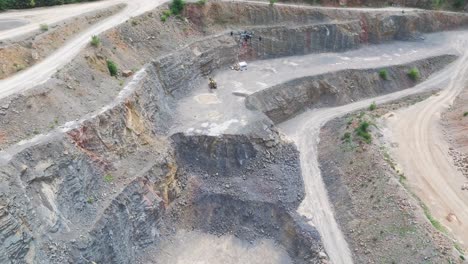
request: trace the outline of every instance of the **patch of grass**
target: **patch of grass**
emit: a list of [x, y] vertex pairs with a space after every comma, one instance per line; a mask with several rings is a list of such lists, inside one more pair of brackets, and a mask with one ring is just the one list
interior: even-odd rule
[[460, 253], [459, 258], [464, 261], [466, 259], [464, 255], [465, 254], [463, 248], [456, 242], [454, 242], [454, 246], [456, 250]]
[[447, 232], [446, 228], [437, 220], [434, 218], [433, 217], [430, 212], [428, 207], [424, 204], [421, 204], [422, 207], [425, 215], [432, 225], [435, 228], [439, 231], [446, 234]]
[[163, 15], [160, 17], [160, 18], [162, 22], [165, 22], [167, 20], [167, 16]]
[[349, 132], [345, 132], [345, 133], [341, 139], [343, 141], [347, 143], [351, 143], [351, 133]]
[[94, 202], [94, 198], [92, 197], [88, 197], [87, 200], [88, 205], [89, 204], [93, 204]]
[[445, 0], [432, 0], [432, 8], [437, 9], [443, 8], [442, 7], [445, 2]]
[[137, 26], [138, 25], [138, 21], [134, 20], [131, 20], [131, 25], [133, 26]]
[[355, 131], [356, 133], [365, 143], [370, 144], [372, 141], [372, 137], [368, 130], [370, 125], [369, 122], [365, 121], [361, 121], [358, 127], [357, 127]]
[[110, 174], [106, 174], [104, 177], [104, 181], [108, 183], [112, 182], [114, 179], [114, 177]]
[[183, 10], [185, 6], [185, 1], [183, 0], [172, 0], [172, 1], [170, 5], [170, 9], [172, 14], [176, 15], [180, 14]]
[[118, 72], [118, 68], [116, 64], [111, 60], [107, 60], [107, 65], [109, 72], [111, 76], [117, 76]]
[[400, 184], [403, 184], [401, 185], [405, 184], [406, 179], [407, 179], [405, 175], [402, 173], [400, 173], [399, 176], [399, 180]]
[[269, 0], [269, 2], [270, 6], [274, 6], [274, 4], [279, 0]]
[[165, 10], [162, 12], [164, 16], [168, 17], [172, 15], [172, 14], [171, 10]]
[[95, 47], [98, 47], [100, 45], [101, 41], [99, 37], [95, 35], [94, 34], [91, 38], [91, 45]]
[[465, 0], [457, 0], [453, 3], [453, 7], [457, 9], [463, 8], [465, 5]]
[[199, 6], [202, 6], [206, 4], [206, 0], [198, 0], [196, 4]]
[[15, 70], [18, 72], [23, 70], [27, 67], [21, 64], [14, 64]]
[[44, 32], [49, 30], [49, 26], [46, 24], [40, 24], [40, 30]]
[[465, 117], [468, 116], [468, 111], [467, 111], [463, 113], [464, 118]]
[[383, 69], [379, 71], [379, 75], [381, 79], [382, 78], [384, 80], [388, 80], [388, 73], [386, 69]]
[[419, 70], [415, 67], [414, 67], [410, 69], [407, 74], [408, 74], [409, 78], [410, 78], [414, 81], [418, 80], [420, 78], [420, 74]]
[[375, 102], [371, 103], [371, 105], [369, 106], [369, 110], [372, 111], [376, 109], [377, 107], [376, 103]]

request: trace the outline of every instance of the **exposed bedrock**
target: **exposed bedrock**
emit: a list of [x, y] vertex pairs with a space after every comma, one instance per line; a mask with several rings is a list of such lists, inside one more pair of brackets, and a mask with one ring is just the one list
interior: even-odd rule
[[[0, 168], [0, 187], [4, 196], [0, 197], [2, 213], [0, 230], [5, 242], [0, 247], [11, 263], [68, 263], [133, 263], [148, 248], [157, 248], [160, 240], [171, 235], [173, 230], [194, 228], [216, 234], [238, 233], [240, 238], [249, 241], [259, 238], [270, 238], [276, 241], [299, 263], [309, 260], [318, 261], [322, 246], [318, 233], [294, 212], [304, 195], [297, 149], [293, 144], [283, 141], [273, 128], [267, 128], [269, 136], [225, 135], [220, 137], [175, 135], [168, 139], [164, 134], [172, 118], [169, 111], [175, 100], [153, 74], [155, 69], [150, 64], [145, 71], [136, 76], [137, 81], [122, 91], [119, 100], [93, 115], [88, 116], [81, 122], [68, 124], [68, 130], [61, 128], [51, 132], [50, 137], [39, 138], [34, 144], [9, 148]], [[203, 211], [215, 206], [219, 209], [211, 213], [212, 221], [202, 225]], [[238, 219], [231, 218], [230, 210], [235, 208]], [[192, 209], [202, 213], [193, 218]], [[229, 223], [228, 229], [223, 223]]]
[[232, 27], [246, 27], [258, 25], [283, 25], [287, 26], [308, 25], [324, 23], [345, 22], [358, 22], [359, 30], [352, 31], [359, 36], [360, 42], [378, 43], [393, 39], [407, 39], [418, 33], [426, 33], [451, 29], [468, 25], [468, 15], [461, 13], [447, 13], [435, 11], [412, 11], [402, 12], [398, 10], [393, 11], [338, 9], [324, 9], [311, 7], [271, 6], [265, 4], [216, 2], [202, 7], [192, 6], [186, 10], [186, 14], [194, 24], [203, 29], [213, 28], [213, 26], [224, 27], [228, 25]]
[[[346, 70], [314, 76], [310, 76], [297, 79], [257, 92], [247, 97], [246, 104], [248, 108], [258, 110], [264, 113], [272, 120], [276, 123], [282, 122], [310, 108], [342, 105], [360, 99], [393, 92], [412, 87], [419, 81], [424, 80], [433, 73], [455, 60], [456, 56], [452, 55], [442, 55], [417, 61], [402, 65], [395, 65], [383, 68], [373, 69]], [[419, 72], [418, 81], [409, 77], [408, 73], [411, 68], [417, 68]], [[378, 74], [381, 69], [387, 72], [387, 79], [385, 79]]]
[[224, 135], [219, 137], [207, 136], [186, 136], [182, 134], [176, 134], [171, 137], [176, 144], [175, 149], [179, 167], [183, 166], [184, 171], [189, 174], [197, 175], [199, 181], [206, 182], [202, 188], [215, 193], [225, 193], [240, 199], [265, 201], [290, 205], [296, 207], [302, 199], [304, 194], [304, 189], [300, 171], [298, 152], [292, 143], [284, 143], [280, 139], [268, 140], [242, 135]]
[[196, 229], [216, 235], [232, 234], [246, 241], [253, 241], [259, 238], [271, 238], [284, 247], [295, 263], [314, 263], [320, 260], [319, 253], [324, 250], [318, 232], [295, 212], [304, 195], [304, 188], [300, 171], [299, 154], [295, 146], [280, 139], [269, 140], [243, 135], [224, 135], [219, 137], [205, 136], [187, 136], [183, 134], [174, 134], [173, 138], [180, 177], [187, 181], [187, 187], [182, 199], [187, 203], [177, 216], [181, 221], [181, 226], [186, 229]]
[[[174, 110], [177, 102], [208, 75], [235, 62], [239, 51], [239, 43], [229, 35], [229, 30], [254, 29], [265, 38], [252, 49], [240, 52], [241, 58], [254, 59], [328, 51], [339, 51], [355, 48], [366, 42], [377, 42], [412, 35], [417, 31], [428, 32], [465, 24], [466, 16], [419, 12], [410, 14], [388, 14], [285, 7], [221, 2], [207, 4], [203, 7], [188, 5], [187, 12], [188, 22], [173, 19], [162, 25], [158, 10], [137, 18], [138, 24], [126, 23], [104, 34], [100, 48], [89, 48], [38, 91], [5, 99], [1, 104], [0, 163], [0, 263], [133, 263], [144, 250], [155, 246], [175, 229], [195, 229], [216, 234], [234, 233], [246, 240], [266, 237], [274, 239], [299, 263], [320, 261], [322, 244], [316, 230], [294, 212], [304, 196], [298, 152], [292, 143], [286, 142], [270, 127], [265, 135], [188, 136], [183, 134], [167, 135], [174, 119]], [[258, 107], [269, 106], [264, 110], [276, 121], [289, 117], [312, 105], [337, 104], [414, 85], [406, 76], [406, 69], [411, 65], [388, 67], [389, 81], [380, 80], [374, 70], [360, 71], [354, 70], [306, 78], [292, 88], [290, 84], [279, 85], [268, 92], [283, 96], [301, 108], [286, 108], [272, 97], [269, 101], [255, 93], [247, 101]], [[113, 59], [124, 69], [147, 66], [120, 92], [118, 80], [109, 77], [105, 64], [106, 59]], [[450, 55], [416, 63], [423, 78], [454, 59]], [[34, 141], [19, 144], [13, 143], [32, 136]], [[320, 93], [314, 92], [309, 83], [316, 83]], [[293, 93], [309, 95], [307, 102]], [[276, 92], [281, 87], [296, 90]], [[366, 22], [369, 29], [362, 35]], [[3, 134], [12, 137], [3, 141]], [[62, 127], [55, 127], [75, 119]]]
[[[49, 130], [70, 120], [74, 120], [96, 110], [112, 101], [119, 92], [119, 80], [110, 77], [106, 65], [106, 59], [114, 60], [121, 69], [136, 69], [154, 61], [156, 68], [151, 74], [160, 78], [154, 78], [163, 88], [163, 93], [178, 96], [192, 90], [196, 83], [218, 70], [233, 64], [237, 60], [250, 60], [322, 52], [336, 52], [357, 48], [366, 43], [378, 43], [390, 40], [411, 38], [421, 32], [431, 32], [459, 27], [467, 24], [467, 16], [463, 14], [423, 11], [402, 13], [397, 11], [393, 12], [320, 9], [314, 8], [301, 8], [245, 3], [214, 2], [201, 6], [189, 4], [185, 10], [186, 22], [171, 18], [163, 24], [160, 20], [161, 8], [134, 19], [138, 24], [125, 23], [101, 35], [102, 45], [98, 48], [88, 47], [71, 62], [47, 82], [23, 95], [15, 95], [0, 100], [0, 148]], [[251, 46], [243, 47], [239, 45], [238, 36], [229, 36], [229, 31], [252, 30], [259, 36], [263, 36], [262, 41], [252, 41]]]

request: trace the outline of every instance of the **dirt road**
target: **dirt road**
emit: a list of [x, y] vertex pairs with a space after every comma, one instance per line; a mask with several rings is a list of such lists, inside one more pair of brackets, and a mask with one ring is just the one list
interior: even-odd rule
[[132, 1], [115, 1], [112, 3], [119, 3], [123, 2], [127, 3], [127, 7], [117, 14], [102, 21], [85, 31], [80, 33], [51, 55], [34, 66], [27, 69], [9, 78], [0, 81], [0, 99], [12, 94], [21, 92], [31, 88], [39, 84], [46, 82], [57, 70], [61, 68], [78, 54], [82, 48], [90, 42], [91, 37], [111, 28], [119, 24], [124, 22], [130, 18], [136, 16], [153, 9], [165, 2], [164, 0], [136, 0]]
[[[413, 88], [390, 94], [368, 99], [343, 106], [331, 108], [311, 110], [300, 115], [284, 123], [280, 124], [280, 129], [291, 138], [294, 140], [301, 153], [301, 157], [302, 173], [304, 178], [306, 189], [306, 197], [299, 209], [300, 213], [308, 217], [313, 225], [316, 226], [322, 236], [323, 241], [332, 262], [336, 264], [343, 263], [352, 263], [352, 257], [342, 233], [338, 225], [335, 220], [333, 210], [328, 198], [327, 191], [323, 183], [317, 159], [317, 147], [319, 140], [319, 135], [320, 129], [324, 124], [332, 119], [357, 110], [368, 107], [373, 101], [378, 104], [387, 102], [427, 90], [443, 87], [449, 84], [453, 73], [457, 72], [461, 65], [466, 64], [466, 57], [463, 57], [440, 72], [434, 75], [426, 81]], [[449, 89], [444, 92], [452, 95], [456, 94], [455, 89]], [[412, 155], [418, 157], [410, 150], [406, 150], [407, 155]], [[468, 37], [466, 34], [459, 34], [464, 38]], [[405, 117], [411, 118], [408, 113]], [[431, 102], [427, 105], [431, 106]], [[442, 176], [449, 174], [445, 173]]]
[[110, 7], [122, 3], [127, 2], [122, 0], [114, 1], [109, 0], [107, 1], [102, 1], [78, 4], [74, 4], [50, 7], [24, 10], [16, 10], [0, 13], [0, 40], [9, 39], [26, 34], [39, 29], [40, 24], [53, 24], [63, 20], [89, 12]]
[[[394, 156], [400, 165], [408, 180], [410, 187], [416, 194], [429, 208], [433, 216], [451, 231], [456, 239], [463, 244], [466, 250], [468, 239], [468, 193], [460, 188], [467, 180], [455, 167], [452, 159], [449, 155], [449, 146], [442, 132], [440, 116], [452, 103], [455, 98], [466, 85], [468, 73], [468, 54], [465, 50], [464, 56], [458, 61], [457, 66], [451, 74], [449, 83], [446, 89], [424, 101], [406, 109], [399, 110], [389, 117], [387, 122], [388, 128], [387, 134], [392, 142], [398, 143], [398, 147], [393, 149]], [[463, 42], [458, 45], [463, 47]]]

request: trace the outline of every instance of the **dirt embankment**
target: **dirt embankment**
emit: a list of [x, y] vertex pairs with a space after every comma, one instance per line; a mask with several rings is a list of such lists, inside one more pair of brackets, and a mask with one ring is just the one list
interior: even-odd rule
[[122, 4], [102, 10], [99, 10], [88, 13], [78, 17], [72, 18], [56, 24], [51, 25], [47, 25], [48, 29], [43, 30], [39, 29], [35, 32], [15, 39], [0, 42], [0, 79], [6, 78], [35, 64], [49, 55], [64, 44], [68, 40], [72, 38], [77, 33], [84, 30], [94, 24], [120, 11], [125, 6]]
[[[456, 56], [448, 55], [444, 55], [414, 62], [404, 65], [397, 65], [379, 69], [351, 70], [347, 70], [315, 76], [302, 78], [290, 81], [255, 93], [247, 97], [246, 104], [249, 108], [258, 110], [264, 113], [277, 124], [291, 118], [307, 109], [328, 106], [337, 106], [352, 102], [360, 99], [393, 92], [414, 86], [419, 81], [423, 81], [430, 75], [455, 60]], [[417, 80], [411, 78], [408, 73], [413, 68], [418, 69], [420, 75]]]
[[[391, 110], [413, 104], [424, 99], [427, 95], [420, 95], [404, 99], [399, 102], [377, 107], [374, 111], [366, 110], [333, 120], [323, 127], [320, 134], [319, 155], [320, 166], [330, 199], [335, 209], [335, 214], [353, 253], [356, 263], [444, 263], [448, 261], [452, 263], [462, 263], [459, 253], [453, 248], [453, 242], [433, 227], [424, 214], [419, 201], [414, 198], [405, 187], [406, 178], [395, 166], [394, 162], [380, 140], [381, 135], [378, 127], [373, 127], [377, 118]], [[372, 143], [368, 144], [357, 134], [356, 129], [364, 122], [369, 122]]]

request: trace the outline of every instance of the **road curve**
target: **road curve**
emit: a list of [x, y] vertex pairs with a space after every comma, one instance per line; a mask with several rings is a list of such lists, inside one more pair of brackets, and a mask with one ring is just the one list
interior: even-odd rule
[[5, 30], [0, 30], [0, 40], [10, 39], [35, 31], [39, 29], [40, 24], [52, 24], [89, 12], [90, 12], [127, 2], [123, 0], [111, 1], [113, 0], [107, 0], [105, 1], [91, 2], [76, 4], [72, 4], [49, 7], [45, 7], [22, 10], [13, 10], [0, 13], [0, 22], [12, 22], [16, 21], [20, 24], [24, 24]]
[[[301, 154], [301, 162], [302, 170], [306, 191], [306, 196], [298, 211], [311, 220], [311, 224], [317, 228], [322, 237], [323, 243], [332, 263], [337, 264], [347, 264], [352, 263], [352, 255], [334, 216], [333, 208], [329, 201], [327, 191], [323, 182], [318, 161], [317, 146], [319, 142], [319, 135], [321, 127], [330, 120], [354, 111], [368, 107], [373, 102], [380, 104], [396, 100], [400, 98], [432, 89], [436, 89], [448, 85], [454, 73], [458, 72], [460, 65], [466, 64], [466, 57], [464, 56], [441, 71], [433, 75], [426, 81], [417, 85], [413, 88], [381, 96], [360, 101], [339, 107], [316, 109], [310, 110], [287, 121], [279, 125], [281, 131], [290, 137], [296, 144]], [[468, 33], [460, 34], [459, 36], [468, 39]], [[451, 88], [446, 91], [454, 93]]]
[[466, 85], [468, 78], [468, 52], [464, 51], [467, 42], [460, 42], [458, 47], [466, 53], [458, 60], [457, 66], [451, 74], [450, 82], [446, 89], [424, 101], [407, 108], [397, 111], [388, 117], [387, 123], [388, 129], [387, 134], [390, 140], [398, 143], [398, 147], [392, 150], [393, 154], [406, 176], [410, 187], [416, 194], [429, 208], [434, 217], [450, 230], [454, 236], [466, 249], [468, 240], [468, 193], [460, 188], [467, 180], [455, 167], [452, 159], [449, 155], [449, 146], [443, 134], [440, 119], [441, 114], [451, 105], [456, 97]]
[[15, 75], [0, 81], [0, 99], [13, 94], [22, 92], [39, 84], [46, 82], [57, 70], [61, 68], [74, 58], [90, 41], [91, 37], [114, 27], [119, 24], [124, 22], [130, 18], [151, 10], [164, 3], [165, 0], [129, 0], [125, 1], [120, 1], [128, 4], [121, 12], [98, 23], [75, 37], [42, 61], [31, 67]]

